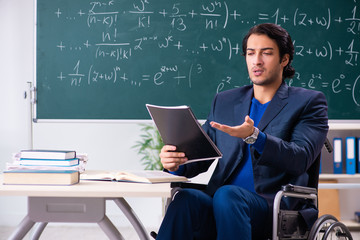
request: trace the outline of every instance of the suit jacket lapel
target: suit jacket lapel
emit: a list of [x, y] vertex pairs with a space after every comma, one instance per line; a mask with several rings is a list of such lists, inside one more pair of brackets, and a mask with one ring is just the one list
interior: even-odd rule
[[245, 116], [249, 114], [251, 102], [253, 95], [253, 88], [247, 92], [247, 93], [238, 97], [240, 98], [237, 104], [235, 104], [234, 109], [234, 126], [240, 125], [244, 123], [245, 117]]
[[288, 102], [288, 87], [284, 81], [282, 84], [271, 101], [260, 121], [258, 125], [258, 127], [262, 132], [268, 124], [274, 119]]

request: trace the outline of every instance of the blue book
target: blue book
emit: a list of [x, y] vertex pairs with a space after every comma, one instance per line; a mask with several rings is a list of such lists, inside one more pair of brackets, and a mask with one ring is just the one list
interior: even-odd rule
[[342, 138], [334, 138], [333, 141], [334, 144], [333, 159], [334, 173], [337, 174], [342, 174]]
[[74, 166], [79, 165], [79, 159], [77, 158], [63, 160], [51, 159], [36, 159], [20, 158], [20, 164], [25, 166]]
[[354, 137], [346, 137], [346, 173], [349, 174], [355, 174], [356, 172], [356, 138]]

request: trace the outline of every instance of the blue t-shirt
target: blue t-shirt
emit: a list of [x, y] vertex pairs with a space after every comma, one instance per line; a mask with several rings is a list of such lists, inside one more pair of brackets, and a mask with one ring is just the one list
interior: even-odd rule
[[[250, 146], [249, 144], [245, 146], [244, 159], [239, 167], [238, 173], [231, 182], [232, 185], [236, 185], [246, 189], [250, 191], [255, 192], [254, 183], [252, 163], [250, 152]], [[270, 101], [264, 104], [262, 104], [257, 100], [253, 97], [249, 116], [254, 122], [254, 126], [256, 127], [260, 121]], [[266, 139], [266, 135], [260, 131], [257, 139], [253, 146], [260, 154], [263, 151]]]

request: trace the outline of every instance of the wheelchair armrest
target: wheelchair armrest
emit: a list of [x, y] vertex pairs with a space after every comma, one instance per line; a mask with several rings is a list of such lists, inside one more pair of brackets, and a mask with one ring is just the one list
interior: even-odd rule
[[317, 189], [315, 188], [300, 186], [289, 184], [282, 186], [282, 191], [287, 192], [301, 193], [306, 194], [317, 194]]
[[172, 187], [170, 188], [188, 188], [200, 190], [205, 190], [207, 186], [206, 184], [195, 183], [187, 182], [172, 182], [170, 186]]

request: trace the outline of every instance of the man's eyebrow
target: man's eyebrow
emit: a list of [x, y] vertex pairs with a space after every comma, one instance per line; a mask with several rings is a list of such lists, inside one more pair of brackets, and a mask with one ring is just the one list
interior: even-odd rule
[[[264, 47], [266, 48], [263, 48], [259, 49], [264, 51], [265, 50], [274, 50], [274, 48], [270, 47]], [[246, 50], [254, 51], [256, 49], [254, 48], [247, 48]]]

